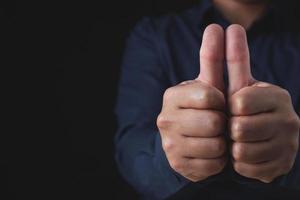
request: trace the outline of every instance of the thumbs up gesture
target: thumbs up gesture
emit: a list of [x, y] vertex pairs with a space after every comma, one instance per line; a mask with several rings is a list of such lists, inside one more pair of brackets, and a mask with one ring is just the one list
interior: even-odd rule
[[[200, 51], [200, 62], [201, 68], [199, 76], [194, 80], [184, 82], [176, 86], [167, 89], [164, 95], [162, 110], [157, 119], [157, 125], [160, 131], [163, 147], [170, 165], [174, 170], [191, 181], [201, 181], [222, 171], [227, 162], [226, 147], [228, 147], [234, 170], [241, 175], [268, 183], [278, 176], [288, 173], [292, 168], [298, 149], [300, 121], [294, 110], [289, 92], [277, 86], [256, 80], [252, 77], [246, 33], [240, 25], [232, 25], [228, 27], [225, 34], [221, 26], [213, 24], [207, 27], [203, 35], [202, 45]], [[224, 66], [224, 61], [227, 61], [229, 81], [228, 91], [225, 91], [223, 76]], [[224, 137], [225, 132], [228, 132], [233, 142], [226, 144]], [[228, 130], [225, 129], [228, 123]]]
[[160, 131], [162, 141], [162, 145], [170, 165], [174, 170], [191, 181], [199, 181], [222, 171], [226, 163], [226, 155], [225, 157], [226, 146], [224, 136], [226, 123], [225, 106], [225, 99], [222, 90], [224, 90], [223, 75], [221, 74], [223, 70], [224, 50], [224, 32], [222, 28], [216, 25], [211, 25], [205, 31], [200, 55], [201, 67], [201, 72], [198, 78], [194, 80], [184, 82], [176, 86], [167, 89], [164, 95], [162, 110], [157, 119], [157, 125]]
[[235, 171], [244, 176], [249, 178], [253, 178], [268, 183], [278, 176], [288, 173], [292, 168], [298, 149], [300, 121], [293, 108], [291, 98], [288, 91], [272, 84], [257, 81], [252, 77], [250, 63], [246, 34], [244, 29], [238, 25], [232, 25], [226, 31], [226, 59], [228, 67], [229, 84], [228, 97], [228, 106], [230, 111], [229, 126], [229, 134], [233, 141], [231, 152], [232, 160]]

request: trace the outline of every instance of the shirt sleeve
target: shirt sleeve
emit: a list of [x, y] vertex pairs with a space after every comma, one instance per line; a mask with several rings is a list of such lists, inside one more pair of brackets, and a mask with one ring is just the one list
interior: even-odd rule
[[[194, 184], [178, 174], [170, 167], [162, 148], [160, 135], [156, 125], [156, 119], [161, 109], [163, 94], [166, 88], [170, 87], [168, 77], [160, 61], [159, 51], [156, 47], [156, 37], [153, 22], [150, 18], [145, 18], [138, 23], [129, 37], [122, 64], [118, 95], [115, 111], [118, 125], [118, 130], [115, 139], [115, 146], [116, 150], [115, 154], [116, 160], [119, 170], [124, 178], [140, 193], [150, 199], [164, 199], [174, 194], [187, 185]], [[194, 186], [196, 190], [214, 180], [214, 178], [210, 178]]]

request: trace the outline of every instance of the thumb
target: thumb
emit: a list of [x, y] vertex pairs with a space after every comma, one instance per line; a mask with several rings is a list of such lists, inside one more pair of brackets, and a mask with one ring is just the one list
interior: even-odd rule
[[249, 51], [248, 47], [247, 38], [245, 30], [242, 26], [234, 24], [228, 27], [226, 31], [226, 57], [228, 69], [229, 85], [229, 94], [231, 95], [244, 87], [249, 86], [254, 82], [251, 72]]
[[208, 84], [217, 88], [222, 91], [224, 91], [223, 71], [224, 63], [224, 31], [222, 27], [216, 24], [210, 24], [205, 30], [203, 36], [202, 43], [200, 51], [200, 73], [197, 79]]

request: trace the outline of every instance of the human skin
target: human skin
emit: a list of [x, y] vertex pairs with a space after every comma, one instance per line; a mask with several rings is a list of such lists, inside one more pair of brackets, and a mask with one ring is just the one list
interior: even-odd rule
[[268, 183], [278, 176], [288, 173], [292, 168], [298, 151], [300, 120], [293, 107], [291, 97], [288, 91], [273, 84], [258, 81], [252, 76], [250, 62], [246, 33], [243, 27], [237, 25], [233, 25], [226, 29], [226, 60], [228, 68], [229, 81], [228, 100], [228, 107], [230, 112], [229, 121], [229, 133], [233, 141], [231, 151], [232, 160], [235, 171], [244, 176], [249, 178], [253, 178]]
[[238, 24], [242, 25], [245, 29], [249, 29], [254, 22], [262, 16], [271, 1], [272, 0], [212, 0], [215, 6], [222, 14], [225, 18], [233, 24]]
[[211, 25], [205, 30], [200, 56], [201, 67], [201, 72], [195, 80], [184, 82], [176, 86], [167, 89], [164, 95], [162, 109], [160, 114], [157, 119], [157, 125], [160, 131], [162, 141], [162, 145], [170, 165], [175, 171], [192, 181], [197, 181], [205, 179], [210, 176], [221, 172], [226, 164], [226, 158], [225, 154], [226, 148], [224, 133], [226, 122], [226, 116], [224, 112], [226, 106], [223, 92], [224, 86], [222, 76], [219, 72], [222, 72], [224, 56], [224, 32], [222, 28], [216, 25]]
[[[239, 25], [232, 25], [228, 27], [225, 34], [222, 27], [213, 23], [205, 29], [202, 44], [200, 51], [200, 60], [201, 70], [199, 76], [194, 80], [185, 82], [170, 88], [166, 91], [164, 96], [162, 110], [156, 121], [161, 135], [163, 148], [171, 167], [181, 175], [194, 182], [203, 180], [222, 171], [227, 162], [232, 162], [235, 171], [245, 177], [257, 179], [263, 182], [268, 183], [278, 176], [288, 173], [291, 169], [294, 163], [298, 148], [300, 121], [293, 108], [289, 92], [275, 85], [258, 81], [252, 77], [246, 33], [243, 27]], [[223, 71], [224, 59], [227, 63], [229, 80], [228, 92], [224, 90]], [[226, 144], [224, 137], [225, 129], [227, 122], [229, 135], [233, 143]], [[229, 153], [230, 160], [226, 160], [226, 152]], [[226, 109], [230, 113], [225, 113]]]

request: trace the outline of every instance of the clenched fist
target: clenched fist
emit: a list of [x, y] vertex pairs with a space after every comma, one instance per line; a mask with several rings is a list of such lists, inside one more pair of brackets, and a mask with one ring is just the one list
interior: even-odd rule
[[224, 33], [222, 28], [216, 25], [211, 25], [206, 30], [204, 34], [200, 53], [201, 71], [200, 75], [196, 80], [184, 82], [174, 87], [167, 89], [164, 95], [162, 110], [157, 120], [157, 125], [160, 131], [162, 141], [162, 145], [170, 165], [174, 170], [191, 181], [199, 181], [216, 174], [222, 171], [226, 163], [225, 153], [226, 147], [224, 136], [226, 121], [226, 116], [224, 112], [226, 105], [223, 92], [224, 88], [223, 77], [224, 41]]
[[[200, 55], [201, 72], [196, 80], [187, 81], [166, 90], [164, 97], [162, 110], [156, 121], [162, 138], [162, 145], [170, 165], [175, 171], [192, 181], [198, 181], [203, 180], [222, 171], [226, 163], [226, 146], [230, 147], [230, 154], [234, 170], [241, 175], [268, 183], [281, 175], [286, 174], [291, 170], [298, 152], [300, 121], [293, 107], [290, 95], [288, 91], [272, 84], [258, 81], [252, 78], [246, 32], [240, 25], [232, 25], [228, 27], [225, 35], [222, 28], [217, 25], [209, 25], [204, 32]], [[223, 76], [224, 60], [227, 62], [229, 86], [227, 91], [225, 91]], [[225, 144], [224, 135], [227, 131], [233, 142]]]
[[229, 132], [233, 141], [232, 150], [233, 165], [236, 172], [246, 177], [253, 178], [267, 183], [279, 176], [288, 173], [291, 169], [298, 151], [299, 133], [300, 122], [298, 117], [293, 108], [291, 97], [287, 91], [275, 85], [263, 82], [256, 81], [251, 74], [248, 45], [245, 31], [241, 26], [233, 25], [227, 29], [226, 36], [226, 58], [228, 67], [229, 83], [229, 105], [231, 117], [229, 123]]

